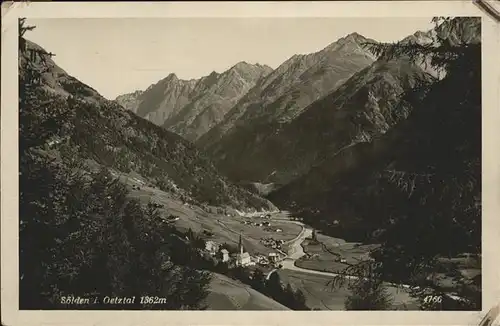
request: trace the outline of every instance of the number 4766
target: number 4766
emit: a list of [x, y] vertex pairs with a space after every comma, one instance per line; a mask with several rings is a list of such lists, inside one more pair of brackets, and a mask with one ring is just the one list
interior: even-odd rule
[[430, 303], [434, 304], [437, 303], [441, 303], [442, 301], [442, 297], [440, 296], [426, 296], [424, 299], [424, 303]]

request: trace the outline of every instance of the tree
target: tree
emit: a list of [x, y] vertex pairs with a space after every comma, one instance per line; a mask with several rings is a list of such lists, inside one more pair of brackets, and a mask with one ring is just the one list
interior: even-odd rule
[[[388, 183], [396, 184], [407, 197], [406, 208], [396, 207], [398, 211], [393, 211], [394, 221], [381, 236], [384, 246], [373, 255], [379, 261], [387, 276], [400, 280], [404, 277], [422, 288], [434, 288], [433, 295], [444, 296], [440, 286], [426, 276], [436, 273], [437, 261], [438, 256], [453, 256], [464, 251], [480, 254], [481, 242], [481, 208], [480, 204], [481, 186], [481, 58], [480, 44], [452, 44], [447, 40], [442, 40], [436, 49], [425, 48], [420, 50], [421, 55], [431, 55], [431, 64], [445, 71], [447, 77], [430, 87], [426, 97], [417, 106], [413, 119], [414, 123], [412, 132], [416, 135], [413, 150], [413, 157], [419, 156], [418, 164], [410, 162], [412, 155], [402, 162], [398, 170], [405, 171], [397, 175], [390, 175]], [[480, 295], [473, 295], [475, 299], [467, 298], [469, 308], [478, 309]], [[430, 295], [428, 291], [415, 291], [418, 297]], [[414, 234], [411, 242], [404, 238], [404, 234]], [[409, 49], [400, 49], [410, 55]], [[455, 94], [452, 98], [446, 94]]]
[[230, 270], [230, 273], [232, 277], [239, 280], [244, 283], [249, 284], [251, 284], [250, 279], [250, 275], [249, 270], [241, 266], [238, 266]]
[[38, 87], [39, 78], [43, 72], [43, 66], [35, 65], [33, 53], [43, 57], [47, 54], [42, 51], [34, 51], [26, 46], [23, 36], [26, 31], [34, 30], [35, 26], [25, 26], [25, 19], [19, 19], [20, 41], [19, 64], [20, 68], [19, 79], [19, 179], [20, 253], [20, 306], [28, 308], [36, 307], [43, 308], [55, 303], [60, 289], [51, 284], [64, 272], [66, 276], [58, 281], [62, 286], [75, 279], [77, 272], [74, 267], [61, 260], [55, 262], [53, 257], [61, 253], [61, 244], [64, 240], [65, 232], [58, 226], [71, 223], [69, 214], [74, 208], [63, 204], [66, 199], [66, 194], [74, 190], [73, 195], [77, 198], [84, 180], [80, 173], [72, 173], [53, 158], [37, 154], [34, 150], [43, 146], [52, 138], [66, 136], [72, 129], [68, 127], [72, 114], [65, 108], [63, 100], [55, 99]]
[[276, 271], [270, 275], [269, 279], [265, 284], [265, 289], [264, 293], [272, 298], [278, 302], [294, 310], [311, 310], [306, 304], [306, 300], [304, 295], [302, 291], [298, 290], [295, 291], [289, 283], [284, 288], [279, 275]]
[[317, 234], [316, 228], [315, 230], [314, 228], [312, 235], [312, 239], [313, 243], [318, 243]]
[[362, 280], [362, 281], [354, 283], [349, 286], [351, 293], [345, 300], [345, 310], [388, 310], [391, 305], [391, 301], [390, 296], [387, 291], [383, 286], [381, 282], [377, 282]]
[[281, 302], [286, 306], [291, 308], [295, 310], [296, 309], [296, 305], [294, 295], [294, 290], [291, 285], [291, 284], [288, 283], [283, 289], [282, 292], [281, 296], [282, 296]]
[[346, 286], [350, 293], [344, 303], [346, 310], [387, 310], [391, 308], [393, 299], [384, 285], [383, 276], [377, 266], [378, 264], [372, 261], [361, 261], [358, 263], [350, 266], [345, 269], [336, 277], [327, 283], [333, 288], [338, 288]]
[[266, 292], [265, 291], [265, 283], [266, 279], [264, 274], [261, 269], [256, 269], [253, 274], [252, 276], [251, 285], [254, 289], [262, 293]]
[[221, 249], [225, 249], [230, 253], [237, 253], [239, 252], [237, 246], [232, 244], [227, 243], [223, 243], [220, 247]]
[[310, 310], [306, 303], [306, 298], [303, 292], [299, 289], [296, 289], [293, 295], [296, 309], [294, 310]]
[[[144, 208], [139, 202], [128, 199], [128, 190], [103, 167], [98, 173], [87, 171], [83, 163], [82, 148], [75, 141], [75, 117], [85, 120], [90, 105], [71, 96], [67, 99], [44, 90], [39, 77], [48, 69], [46, 57], [51, 55], [24, 42], [20, 52], [19, 103], [19, 222], [19, 254], [20, 286], [19, 304], [21, 309], [60, 309], [69, 307], [61, 302], [61, 298], [68, 295], [85, 297], [157, 295], [168, 299], [166, 303], [152, 306], [141, 304], [137, 298], [135, 306], [125, 305], [78, 305], [79, 309], [139, 308], [144, 309], [203, 309], [211, 274], [189, 266], [175, 265], [171, 260], [172, 253], [166, 245], [171, 239], [172, 230], [161, 221], [158, 211], [151, 204]], [[20, 37], [33, 28], [24, 26], [25, 19], [20, 19]], [[58, 142], [48, 150], [46, 145], [54, 139], [63, 140]]]
[[19, 35], [18, 39], [19, 51], [25, 51], [26, 49], [26, 40], [24, 39], [24, 35], [25, 33], [34, 29], [35, 29], [35, 26], [26, 26], [26, 18], [19, 18], [18, 22], [19, 26]]
[[266, 283], [266, 292], [270, 297], [279, 302], [283, 302], [283, 298], [282, 294], [283, 290], [280, 277], [278, 273], [274, 271], [269, 277], [269, 278]]

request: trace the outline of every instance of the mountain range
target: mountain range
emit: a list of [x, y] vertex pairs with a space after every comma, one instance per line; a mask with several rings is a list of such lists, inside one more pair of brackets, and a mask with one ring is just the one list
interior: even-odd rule
[[[401, 97], [410, 90], [432, 84], [443, 78], [443, 73], [431, 67], [429, 56], [419, 62], [410, 61], [403, 55], [389, 60], [375, 55], [369, 47], [380, 43], [352, 32], [315, 53], [293, 56], [273, 70], [266, 66], [239, 63], [221, 74], [214, 73], [198, 80], [182, 81], [171, 75], [142, 92], [137, 92], [136, 100], [126, 102], [122, 96], [116, 100], [138, 114], [191, 141], [208, 155], [220, 171], [234, 181], [264, 195], [294, 183], [306, 190], [298, 180], [318, 179], [322, 177], [308, 178], [338, 159], [343, 163], [348, 152], [359, 143], [369, 143], [383, 135], [410, 115], [413, 108], [409, 101]], [[471, 19], [453, 19], [427, 31], [418, 31], [402, 39], [399, 44], [433, 45], [439, 38], [452, 44], [477, 42], [479, 33], [477, 20]], [[158, 121], [158, 112], [166, 112]], [[416, 97], [422, 95], [414, 91]]]
[[151, 86], [143, 92], [139, 91], [117, 97], [116, 101], [128, 109], [154, 123], [179, 134], [193, 142], [219, 122], [244, 94], [250, 90], [260, 79], [273, 70], [269, 66], [257, 64], [253, 65], [245, 62], [239, 62], [223, 73], [214, 72], [199, 79], [187, 80], [180, 79], [173, 73]]
[[[247, 124], [249, 120], [288, 121], [299, 114], [304, 107], [333, 89], [357, 71], [374, 61], [373, 55], [361, 48], [361, 42], [370, 41], [355, 32], [331, 44], [321, 51], [306, 55], [294, 55], [273, 71], [270, 67], [263, 65], [251, 65], [244, 62], [240, 62], [221, 74], [215, 72], [198, 80], [183, 81], [178, 79], [172, 74], [143, 92], [119, 96], [116, 100], [139, 115], [180, 135], [205, 147], [210, 143], [217, 141], [227, 132], [243, 122]], [[135, 106], [123, 101], [129, 98], [137, 98]]]
[[[144, 91], [139, 91], [117, 97], [116, 101], [135, 113], [193, 142], [210, 156], [218, 168], [232, 180], [241, 184], [256, 183], [272, 185], [269, 189], [288, 183], [303, 174], [326, 157], [359, 141], [369, 141], [373, 135], [384, 133], [401, 118], [407, 115], [410, 109], [400, 102], [398, 96], [421, 82], [430, 82], [433, 78], [421, 67], [403, 60], [380, 61], [365, 45], [378, 43], [355, 32], [339, 39], [318, 52], [302, 55], [294, 55], [274, 70], [269, 67], [240, 62], [221, 74], [215, 72], [198, 80], [180, 80], [173, 73]], [[423, 44], [432, 40], [432, 30], [408, 36], [402, 42], [416, 42]]]

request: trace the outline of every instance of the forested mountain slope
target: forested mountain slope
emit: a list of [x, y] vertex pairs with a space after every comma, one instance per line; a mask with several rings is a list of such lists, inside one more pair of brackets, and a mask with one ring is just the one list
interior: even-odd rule
[[222, 159], [216, 164], [232, 178], [239, 181], [255, 181], [285, 184], [306, 173], [314, 166], [345, 148], [360, 142], [370, 141], [373, 137], [384, 133], [400, 120], [405, 118], [411, 109], [408, 103], [400, 100], [403, 92], [420, 84], [432, 82], [432, 77], [421, 70], [418, 66], [403, 59], [395, 60], [380, 60], [357, 73], [335, 91], [305, 108], [303, 113], [285, 125], [267, 124], [263, 126], [243, 125], [232, 135], [223, 139], [220, 143], [221, 149], [213, 155], [221, 155]]
[[[197, 202], [218, 206], [230, 206], [242, 208], [268, 208], [273, 206], [268, 201], [258, 197], [234, 185], [219, 175], [210, 160], [192, 145], [179, 136], [147, 121], [124, 109], [119, 105], [100, 96], [96, 91], [67, 74], [48, 57], [42, 61], [39, 57], [35, 64], [37, 68], [46, 70], [41, 74], [41, 89], [48, 90], [52, 104], [66, 109], [75, 117], [70, 122], [73, 131], [63, 139], [70, 143], [84, 159], [88, 159], [123, 172], [133, 171], [149, 179], [151, 183], [167, 191], [176, 192]], [[42, 51], [40, 47], [28, 41], [26, 44], [28, 49], [38, 49]], [[56, 138], [52, 141], [61, 142], [63, 138]], [[21, 66], [27, 58], [21, 57]], [[53, 145], [53, 150], [57, 151], [57, 145]], [[40, 103], [49, 99], [39, 99]]]
[[[382, 246], [371, 254], [376, 264], [373, 270], [380, 278], [416, 285], [415, 294], [428, 309], [452, 309], [477, 310], [481, 308], [481, 276], [469, 277], [456, 264], [442, 263], [465, 252], [472, 255], [480, 272], [481, 244], [481, 70], [480, 18], [462, 17], [444, 20], [437, 28], [438, 43], [428, 45], [408, 44], [382, 45], [376, 49], [383, 58], [397, 57], [403, 54], [417, 63], [423, 58], [428, 60], [434, 68], [445, 73], [442, 79], [424, 87], [406, 92], [405, 96], [413, 108], [406, 119], [373, 140], [356, 144], [323, 161], [308, 173], [269, 195], [270, 199], [282, 208], [288, 208], [304, 218], [306, 222], [330, 234], [355, 241], [374, 242]], [[443, 297], [443, 303], [431, 305], [425, 303], [425, 297], [432, 293]], [[452, 291], [460, 296], [461, 300], [449, 300], [443, 294]], [[452, 285], [440, 282], [444, 273], [453, 279]], [[455, 32], [439, 34], [440, 30]], [[462, 38], [459, 31], [467, 31]]]

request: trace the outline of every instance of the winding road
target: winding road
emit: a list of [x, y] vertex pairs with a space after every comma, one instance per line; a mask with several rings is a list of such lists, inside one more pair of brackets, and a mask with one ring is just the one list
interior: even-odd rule
[[[330, 277], [336, 277], [341, 276], [342, 274], [330, 272], [325, 272], [302, 268], [295, 265], [295, 261], [306, 255], [301, 244], [304, 240], [312, 235], [313, 230], [311, 229], [301, 222], [292, 220], [288, 218], [276, 218], [272, 220], [291, 223], [300, 225], [302, 229], [298, 236], [286, 243], [289, 245], [288, 255], [281, 261], [282, 267], [280, 268], [299, 272]], [[387, 287], [409, 289], [412, 287], [407, 284], [397, 284], [387, 282]], [[446, 296], [454, 300], [462, 300], [462, 298], [454, 294], [447, 293]], [[358, 279], [358, 276], [350, 275], [342, 275], [345, 279]], [[267, 274], [266, 279], [269, 279], [272, 273], [276, 272], [279, 269], [273, 269]], [[282, 212], [288, 216], [288, 212]]]
[[[339, 276], [341, 274], [330, 272], [325, 272], [302, 268], [295, 265], [295, 261], [299, 259], [305, 255], [305, 253], [302, 246], [302, 242], [307, 238], [312, 236], [313, 230], [305, 225], [301, 222], [288, 219], [284, 218], [276, 218], [271, 220], [301, 225], [302, 229], [298, 236], [293, 239], [285, 243], [290, 246], [286, 257], [281, 260], [282, 267], [280, 268], [300, 272], [324, 276], [333, 277]], [[273, 272], [277, 271], [277, 269], [272, 269], [267, 275], [266, 277], [268, 280]], [[348, 279], [356, 279], [356, 276], [344, 276]]]

